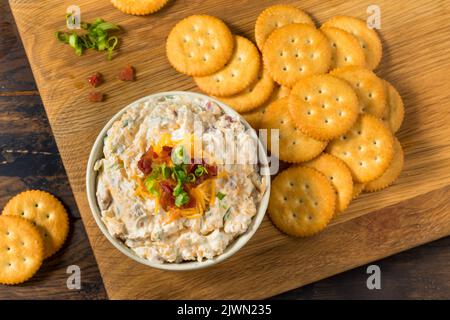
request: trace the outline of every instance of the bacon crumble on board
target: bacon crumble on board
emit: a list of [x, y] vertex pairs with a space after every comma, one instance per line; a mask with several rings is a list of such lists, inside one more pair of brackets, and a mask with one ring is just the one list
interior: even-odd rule
[[100, 92], [91, 91], [93, 92], [89, 92], [89, 96], [88, 97], [89, 101], [94, 102], [102, 102], [104, 99], [104, 94]]
[[125, 81], [134, 81], [135, 79], [135, 72], [134, 68], [130, 65], [128, 65], [123, 68], [120, 71], [118, 76], [120, 80]]
[[91, 86], [96, 87], [102, 84], [103, 82], [103, 77], [101, 73], [97, 72], [87, 78], [88, 81]]

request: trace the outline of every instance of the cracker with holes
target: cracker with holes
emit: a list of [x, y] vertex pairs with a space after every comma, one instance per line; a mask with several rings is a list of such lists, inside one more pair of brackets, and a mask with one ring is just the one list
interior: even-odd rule
[[357, 38], [358, 41], [365, 54], [366, 67], [372, 70], [376, 68], [381, 60], [382, 52], [382, 46], [381, 41], [377, 33], [372, 29], [368, 28], [366, 22], [356, 18], [347, 16], [337, 16], [332, 18], [323, 24], [323, 27], [333, 27], [341, 29], [348, 32]]
[[355, 182], [354, 184], [352, 198], [353, 199], [357, 198], [363, 191], [366, 184], [360, 183]]
[[302, 237], [314, 235], [325, 228], [333, 216], [335, 211], [336, 195], [333, 187], [325, 176], [315, 169], [304, 167], [292, 167], [279, 174], [273, 181], [268, 210], [270, 218], [277, 228], [289, 235]]
[[142, 0], [138, 1], [134, 0], [110, 0], [114, 7], [127, 14], [136, 15], [147, 15], [158, 11], [165, 6], [168, 0]]
[[262, 50], [265, 42], [268, 37], [274, 30], [282, 27], [289, 24], [296, 23], [302, 23], [314, 26], [314, 23], [307, 13], [293, 6], [289, 5], [275, 5], [265, 9], [258, 17], [256, 21], [255, 28], [255, 38], [258, 48]]
[[389, 129], [384, 125], [382, 121], [370, 115], [361, 115], [351, 130], [340, 137], [330, 142], [327, 148], [327, 152], [339, 158], [350, 168], [353, 178], [356, 182], [365, 183], [374, 180], [382, 175], [388, 167], [393, 157], [393, 136]]
[[21, 283], [31, 278], [39, 269], [44, 259], [44, 244], [41, 236], [37, 228], [29, 221], [20, 217], [14, 216], [0, 215], [0, 284], [6, 284], [11, 285]]
[[396, 133], [400, 128], [404, 118], [404, 106], [403, 101], [400, 95], [396, 89], [389, 82], [385, 81], [384, 82], [386, 90], [386, 107], [385, 112], [382, 118], [386, 125], [390, 128], [393, 133]]
[[304, 164], [304, 166], [313, 168], [324, 174], [329, 180], [332, 185], [335, 189], [337, 194], [336, 201], [336, 213], [343, 212], [347, 208], [351, 201], [353, 196], [353, 182], [351, 172], [345, 163], [341, 160], [327, 153], [323, 153], [315, 159]]
[[6, 205], [3, 210], [2, 215], [15, 216], [22, 217], [34, 223], [37, 227], [44, 241], [44, 257], [48, 258], [58, 251], [64, 243], [69, 231], [69, 224], [67, 212], [59, 200], [52, 195], [46, 192], [37, 190], [32, 190], [20, 193], [11, 199]]
[[398, 139], [394, 137], [394, 155], [392, 160], [389, 166], [385, 172], [378, 178], [366, 184], [363, 191], [371, 192], [378, 191], [386, 188], [391, 185], [396, 181], [400, 174], [403, 168], [404, 162], [404, 155], [402, 147]]
[[176, 70], [182, 73], [193, 76], [205, 76], [213, 74], [224, 67], [233, 54], [234, 40], [233, 36], [227, 26], [221, 20], [211, 16], [203, 15], [193, 15], [182, 20], [171, 30], [167, 39], [166, 48], [166, 53], [169, 61]]
[[[270, 133], [270, 129], [279, 129], [279, 159], [292, 163], [304, 162], [312, 159], [321, 153], [325, 148], [328, 143], [314, 139], [306, 135], [297, 129], [289, 114], [288, 107], [288, 97], [273, 101], [268, 107], [261, 121], [260, 128], [268, 129]], [[271, 144], [270, 135], [268, 137], [268, 147], [270, 150]]]
[[264, 64], [275, 81], [280, 84], [289, 87], [293, 87], [295, 83], [301, 79], [311, 75], [326, 73], [331, 65], [331, 49], [327, 38], [322, 32], [310, 25], [304, 24], [290, 24], [273, 31], [265, 42], [263, 50], [263, 56]]
[[351, 66], [356, 66], [365, 67], [365, 57], [363, 49], [360, 46], [357, 39], [351, 34], [343, 30], [337, 28], [329, 27], [322, 27], [320, 30], [326, 35], [329, 40], [332, 51], [331, 70], [338, 67]]
[[252, 84], [257, 79], [261, 64], [258, 50], [254, 44], [246, 38], [239, 36], [235, 36], [235, 42], [233, 55], [224, 68], [208, 76], [198, 77], [194, 77], [195, 82], [199, 88], [208, 94], [221, 97], [226, 96], [231, 96], [239, 93]]
[[272, 79], [266, 70], [261, 66], [259, 74], [257, 80], [255, 81], [248, 87], [241, 92], [233, 96], [227, 97], [216, 97], [221, 101], [230, 106], [234, 109], [239, 112], [247, 112], [252, 110], [260, 106], [267, 101], [270, 97], [274, 88], [274, 83]]
[[329, 73], [351, 84], [358, 97], [360, 106], [360, 112], [370, 114], [380, 119], [384, 115], [386, 106], [386, 94], [385, 87], [382, 80], [375, 75], [372, 71], [358, 67], [351, 66], [336, 69]]
[[351, 86], [346, 82], [330, 75], [319, 75], [305, 78], [299, 81], [292, 89], [289, 98], [289, 111], [292, 118], [299, 129], [304, 133], [313, 138], [326, 141], [331, 140], [345, 133], [352, 127], [356, 120], [359, 112], [357, 96]]

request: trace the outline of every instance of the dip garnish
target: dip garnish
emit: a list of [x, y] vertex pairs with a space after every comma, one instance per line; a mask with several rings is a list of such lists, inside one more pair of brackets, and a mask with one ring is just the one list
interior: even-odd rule
[[215, 183], [213, 180], [217, 175], [217, 166], [208, 164], [203, 161], [196, 161], [193, 158], [186, 162], [187, 154], [184, 146], [180, 145], [175, 147], [169, 146], [163, 146], [158, 154], [152, 146], [143, 154], [138, 162], [138, 169], [145, 175], [144, 184], [145, 188], [149, 194], [158, 200], [162, 208], [171, 214], [171, 220], [179, 216], [190, 217], [197, 217], [205, 212], [210, 202], [214, 201], [214, 193]]
[[[108, 60], [112, 60], [112, 53], [118, 44], [119, 40], [117, 36], [110, 36], [109, 32], [120, 30], [119, 26], [109, 22], [104, 21], [103, 19], [97, 18], [91, 23], [81, 22], [80, 27], [88, 32], [80, 35], [75, 32], [70, 33], [66, 32], [58, 31], [55, 34], [57, 39], [61, 42], [68, 44], [74, 49], [76, 54], [80, 56], [82, 55], [84, 49], [92, 48], [98, 51], [102, 51], [107, 50], [108, 54], [107, 56]], [[67, 14], [66, 20], [72, 20], [73, 18], [71, 14]]]

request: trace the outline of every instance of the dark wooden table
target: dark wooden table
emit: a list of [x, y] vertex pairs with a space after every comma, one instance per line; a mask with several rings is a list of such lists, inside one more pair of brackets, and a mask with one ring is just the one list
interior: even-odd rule
[[[70, 213], [71, 232], [65, 245], [56, 255], [45, 261], [42, 268], [33, 279], [19, 286], [0, 286], [0, 300], [9, 299], [103, 299], [107, 298], [97, 266], [71, 191], [70, 187], [29, 66], [14, 23], [7, 1], [1, 0], [0, 9], [0, 211], [10, 197], [26, 189], [40, 189], [49, 191], [61, 199]], [[368, 290], [366, 284], [368, 275], [364, 266], [339, 275], [274, 297], [274, 299], [450, 299], [450, 237], [449, 237], [394, 256], [375, 263], [381, 268], [381, 290]], [[78, 265], [81, 270], [81, 290], [68, 290], [66, 283], [68, 275], [66, 271], [69, 265]]]

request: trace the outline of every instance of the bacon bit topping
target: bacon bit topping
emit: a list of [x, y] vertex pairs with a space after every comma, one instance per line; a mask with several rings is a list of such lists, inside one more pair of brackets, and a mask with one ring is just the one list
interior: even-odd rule
[[89, 96], [88, 97], [89, 101], [94, 102], [100, 102], [104, 100], [104, 94], [100, 92], [89, 92]]
[[101, 73], [97, 72], [96, 73], [88, 77], [87, 79], [90, 85], [93, 85], [91, 86], [96, 87], [103, 83], [103, 77]]
[[135, 79], [135, 71], [133, 67], [129, 65], [127, 65], [120, 71], [118, 76], [120, 80], [125, 81], [134, 81]]
[[153, 151], [153, 147], [151, 146], [141, 157], [137, 164], [139, 170], [145, 174], [146, 175], [150, 174], [152, 171], [152, 167], [153, 159], [155, 159], [159, 156]]

